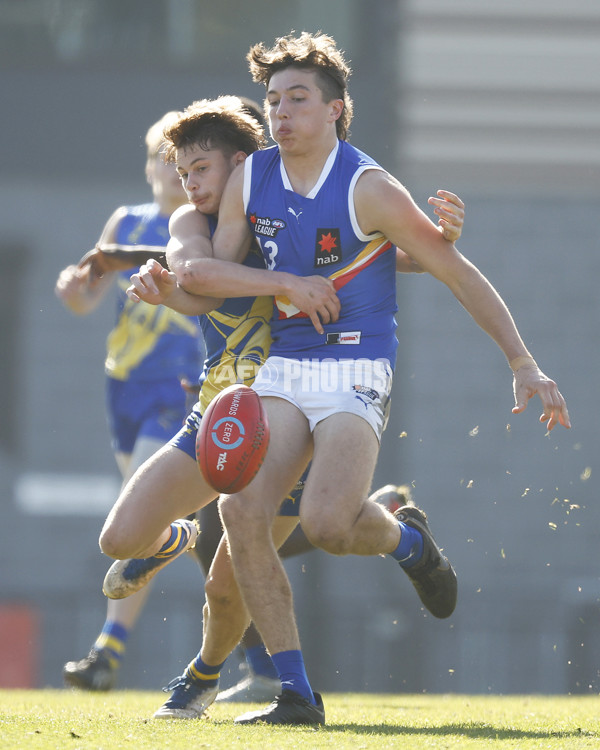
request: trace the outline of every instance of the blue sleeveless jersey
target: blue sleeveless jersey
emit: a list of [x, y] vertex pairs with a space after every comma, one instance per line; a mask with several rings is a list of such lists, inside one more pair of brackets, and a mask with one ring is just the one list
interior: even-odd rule
[[[115, 380], [137, 382], [153, 382], [184, 377], [191, 382], [197, 383], [201, 370], [201, 340], [197, 318], [184, 316], [163, 306], [156, 306], [143, 302], [135, 303], [127, 297], [126, 290], [130, 284], [130, 276], [137, 268], [119, 272], [117, 279], [118, 292], [117, 309], [117, 321], [107, 340], [106, 374]], [[127, 214], [119, 224], [115, 239], [116, 243], [128, 245], [142, 244], [165, 247], [169, 238], [168, 225], [169, 217], [160, 215], [157, 204], [145, 204], [127, 207]]]
[[[201, 316], [199, 320], [203, 332], [206, 354], [204, 369], [201, 376], [200, 409], [202, 414], [210, 402], [219, 392], [230, 385], [238, 383], [251, 385], [255, 378], [257, 372], [268, 356], [271, 343], [270, 322], [273, 306], [272, 297], [255, 297], [227, 298], [219, 308]], [[264, 261], [258, 248], [252, 248], [243, 264], [255, 268], [265, 268]], [[216, 226], [216, 219], [208, 216], [211, 236]]]
[[302, 276], [321, 275], [333, 281], [341, 303], [339, 321], [324, 326], [325, 334], [318, 334], [309, 318], [292, 305], [286, 297], [276, 297], [271, 325], [273, 342], [270, 355], [294, 358], [338, 359], [386, 359], [394, 366], [397, 344], [396, 336], [395, 247], [381, 234], [364, 235], [359, 228], [354, 211], [353, 193], [357, 179], [366, 169], [382, 169], [372, 159], [344, 141], [338, 141], [337, 147], [332, 151], [315, 186], [306, 197], [293, 191], [276, 146], [253, 154], [245, 161], [244, 186], [244, 204], [249, 224], [260, 245], [268, 268]]

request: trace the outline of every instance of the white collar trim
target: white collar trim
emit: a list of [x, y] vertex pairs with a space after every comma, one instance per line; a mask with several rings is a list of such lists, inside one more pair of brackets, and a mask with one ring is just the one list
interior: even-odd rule
[[[316, 183], [306, 196], [305, 198], [314, 199], [318, 193], [321, 187], [327, 178], [333, 167], [339, 148], [339, 140], [337, 140], [336, 144], [330, 153], [324, 165], [320, 175]], [[288, 176], [282, 159], [280, 159], [280, 171], [283, 184], [285, 189], [294, 192], [294, 191]]]

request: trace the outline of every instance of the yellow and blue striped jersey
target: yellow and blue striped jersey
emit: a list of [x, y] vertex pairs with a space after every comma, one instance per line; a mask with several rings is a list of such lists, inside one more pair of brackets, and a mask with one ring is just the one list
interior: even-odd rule
[[[130, 276], [135, 269], [118, 273], [118, 295], [117, 320], [107, 339], [106, 374], [116, 380], [145, 382], [184, 377], [191, 382], [197, 382], [201, 371], [200, 350], [200, 331], [196, 317], [184, 316], [166, 307], [131, 301], [126, 294]], [[160, 215], [156, 203], [128, 207], [126, 215], [119, 225], [115, 239], [118, 244], [131, 245], [138, 244], [166, 246], [169, 237], [168, 228], [169, 217]]]
[[[270, 322], [273, 311], [273, 298], [269, 296], [257, 297], [228, 298], [220, 308], [200, 317], [200, 323], [204, 337], [206, 356], [204, 370], [201, 376], [200, 409], [202, 414], [210, 402], [219, 392], [230, 385], [238, 383], [251, 385], [259, 368], [265, 361], [269, 353], [271, 343]], [[264, 263], [258, 249], [249, 253], [243, 264], [258, 268], [264, 268]]]

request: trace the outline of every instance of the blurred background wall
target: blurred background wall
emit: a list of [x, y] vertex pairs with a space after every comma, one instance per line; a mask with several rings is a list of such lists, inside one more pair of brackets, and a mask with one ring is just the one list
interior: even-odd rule
[[[338, 0], [242, 1], [161, 0], [0, 0], [1, 167], [0, 172], [0, 348], [0, 686], [60, 686], [63, 662], [84, 656], [104, 621], [105, 603], [99, 587], [108, 563], [98, 550], [97, 536], [119, 485], [104, 420], [104, 341], [114, 316], [110, 302], [87, 319], [71, 316], [53, 296], [58, 271], [92, 246], [114, 207], [149, 200], [143, 176], [145, 130], [167, 110], [182, 108], [197, 98], [235, 92], [261, 100], [264, 92], [250, 80], [244, 56], [251, 44], [294, 31], [327, 31], [345, 49], [355, 72], [350, 83], [356, 111], [351, 140], [396, 175], [431, 216], [425, 200], [440, 186], [459, 192], [467, 207], [465, 230], [459, 246], [501, 291], [539, 365], [558, 382], [569, 403], [574, 428], [545, 434], [536, 400], [522, 416], [512, 417], [511, 374], [498, 348], [480, 331], [446, 288], [427, 276], [398, 278], [399, 350], [393, 409], [374, 483], [409, 482], [458, 571], [461, 597], [454, 617], [440, 623], [423, 612], [409, 582], [389, 559], [334, 558], [317, 551], [288, 562], [311, 680], [318, 690], [502, 692], [598, 692], [600, 659], [600, 577], [598, 483], [597, 394], [600, 255], [597, 206], [600, 169], [600, 6], [587, 0], [508, 0], [494, 4], [470, 0]], [[119, 686], [157, 689], [178, 673], [200, 647], [202, 580], [194, 562], [184, 559], [164, 571], [129, 646]], [[238, 680], [236, 659], [226, 680]]]

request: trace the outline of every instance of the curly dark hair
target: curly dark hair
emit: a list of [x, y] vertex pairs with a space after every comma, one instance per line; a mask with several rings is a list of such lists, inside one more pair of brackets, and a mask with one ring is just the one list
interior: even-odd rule
[[349, 128], [353, 113], [353, 104], [347, 89], [347, 81], [352, 72], [333, 38], [321, 32], [314, 34], [303, 32], [298, 36], [290, 35], [278, 38], [271, 49], [266, 49], [262, 43], [252, 46], [247, 56], [250, 70], [254, 81], [267, 86], [273, 74], [288, 67], [294, 67], [315, 72], [318, 86], [322, 93], [323, 101], [328, 102], [334, 99], [341, 99], [344, 104], [342, 113], [336, 122], [337, 137], [345, 141], [350, 133]]
[[250, 114], [249, 100], [243, 100], [235, 96], [222, 96], [215, 99], [207, 99], [195, 101], [179, 114], [178, 118], [163, 130], [165, 144], [163, 153], [166, 162], [175, 162], [177, 150], [197, 146], [206, 149], [220, 149], [227, 157], [240, 150], [249, 155], [267, 144], [262, 125], [258, 122], [257, 117]]

